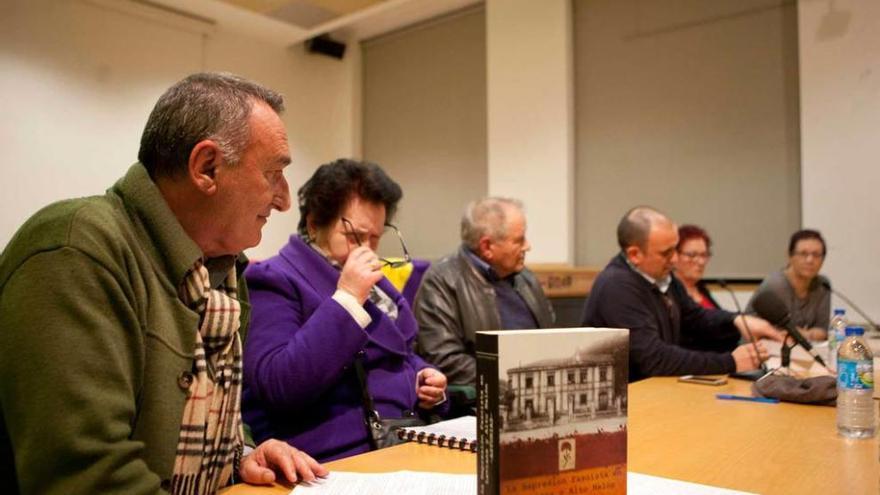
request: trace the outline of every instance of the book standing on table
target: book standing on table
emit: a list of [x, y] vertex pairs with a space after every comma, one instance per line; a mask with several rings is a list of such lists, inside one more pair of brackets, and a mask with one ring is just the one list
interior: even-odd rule
[[478, 493], [488, 495], [539, 492], [543, 494], [595, 493], [624, 495], [626, 491], [626, 446], [628, 329], [571, 329], [518, 330], [477, 332], [478, 450]]

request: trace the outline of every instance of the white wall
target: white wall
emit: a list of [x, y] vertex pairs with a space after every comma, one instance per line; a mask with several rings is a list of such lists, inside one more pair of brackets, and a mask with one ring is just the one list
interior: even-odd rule
[[[880, 2], [860, 0], [802, 0], [798, 2], [799, 26], [802, 157], [803, 225], [821, 230], [826, 239], [829, 253], [822, 271], [831, 278], [833, 286], [849, 296], [875, 320], [880, 319], [880, 274], [877, 259], [880, 242], [880, 137]], [[861, 322], [860, 317], [850, 313], [850, 318]], [[836, 307], [841, 301], [832, 300]]]
[[533, 247], [528, 262], [572, 263], [574, 242], [574, 170], [571, 0], [486, 0], [488, 133], [488, 194], [519, 198], [525, 203], [528, 227], [527, 235]]
[[[172, 14], [140, 15], [147, 7], [120, 10], [81, 0], [15, 0], [0, 2], [0, 109], [0, 166], [4, 193], [0, 198], [0, 246], [4, 247], [18, 226], [39, 208], [58, 199], [103, 193], [135, 161], [141, 132], [152, 106], [166, 88], [189, 73], [205, 70], [224, 70], [250, 77], [284, 94], [287, 110], [284, 116], [294, 160], [286, 176], [294, 191], [318, 164], [337, 157], [354, 155], [358, 136], [353, 100], [359, 84], [356, 68], [359, 64], [358, 51], [351, 48], [344, 61], [306, 54], [301, 47], [291, 49], [241, 37], [218, 27], [181, 19]], [[299, 215], [294, 210], [283, 215], [274, 214], [265, 229], [262, 243], [248, 254], [262, 259], [275, 253], [294, 229]]]
[[[438, 259], [454, 251], [460, 244], [460, 219], [465, 203], [487, 195], [486, 144], [486, 82], [485, 15], [481, 7], [447, 16], [365, 42], [363, 48], [363, 154], [366, 159], [377, 162], [402, 188], [404, 193], [395, 221], [402, 231], [411, 253], [418, 258]], [[386, 236], [378, 251], [386, 255], [399, 254], [400, 248], [395, 236]]]
[[662, 209], [679, 223], [695, 223], [707, 229], [714, 240], [714, 257], [708, 267], [709, 276], [736, 277], [762, 277], [784, 265], [788, 236], [800, 226], [800, 190], [796, 10], [794, 4], [777, 0], [687, 0], [672, 2], [581, 0], [575, 3], [576, 130], [577, 142], [576, 189], [577, 263], [602, 267], [617, 250], [616, 227], [625, 210], [642, 203]]

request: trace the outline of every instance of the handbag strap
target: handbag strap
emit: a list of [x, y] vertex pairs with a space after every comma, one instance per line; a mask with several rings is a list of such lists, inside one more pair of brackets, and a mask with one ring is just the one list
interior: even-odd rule
[[366, 371], [363, 364], [363, 358], [360, 354], [355, 358], [354, 365], [357, 378], [360, 386], [362, 398], [363, 406], [368, 415], [372, 412], [378, 417], [378, 414], [375, 410], [374, 401], [368, 389]]
[[375, 408], [374, 401], [368, 389], [366, 372], [363, 362], [363, 354], [359, 353], [354, 362], [354, 366], [361, 391], [365, 425], [368, 427], [368, 438], [374, 450], [376, 449], [375, 441], [372, 432], [373, 428], [381, 428], [381, 418], [378, 412]]

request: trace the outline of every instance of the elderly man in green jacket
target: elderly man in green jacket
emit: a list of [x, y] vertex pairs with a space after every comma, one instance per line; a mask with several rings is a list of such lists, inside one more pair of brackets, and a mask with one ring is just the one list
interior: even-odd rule
[[278, 114], [284, 109], [281, 95], [254, 83], [228, 74], [195, 74], [174, 85], [160, 98], [146, 124], [137, 163], [103, 196], [63, 201], [40, 210], [19, 229], [0, 258], [0, 484], [6, 493], [72, 494], [77, 493], [212, 493], [234, 481], [269, 484], [279, 476], [292, 481], [327, 473], [316, 461], [283, 442], [270, 440], [246, 452], [240, 412], [241, 348], [249, 317], [248, 298], [241, 274], [246, 260], [240, 251], [257, 244], [271, 210], [287, 211], [291, 202], [283, 171], [290, 161], [285, 128]]

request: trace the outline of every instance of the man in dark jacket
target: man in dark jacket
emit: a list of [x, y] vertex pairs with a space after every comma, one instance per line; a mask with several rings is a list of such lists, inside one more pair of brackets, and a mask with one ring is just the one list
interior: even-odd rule
[[[622, 328], [630, 329], [629, 381], [660, 375], [717, 374], [756, 369], [768, 356], [761, 343], [737, 345], [741, 338], [748, 338], [746, 324], [756, 339], [767, 338], [782, 341], [782, 334], [766, 321], [757, 317], [737, 315], [726, 311], [701, 308], [688, 296], [684, 287], [672, 274], [678, 240], [677, 227], [669, 218], [652, 208], [643, 206], [631, 209], [618, 224], [618, 240], [621, 250], [597, 277], [587, 300], [583, 322], [584, 326]], [[705, 349], [723, 347], [729, 352], [713, 352]]]
[[415, 313], [420, 328], [418, 342], [419, 353], [445, 373], [451, 385], [474, 385], [476, 375], [475, 332], [484, 330], [548, 328], [554, 323], [553, 311], [536, 278], [524, 265], [525, 254], [531, 247], [525, 237], [526, 223], [521, 202], [505, 198], [485, 198], [468, 205], [461, 221], [462, 245], [458, 252], [443, 259], [428, 270], [416, 297]]

